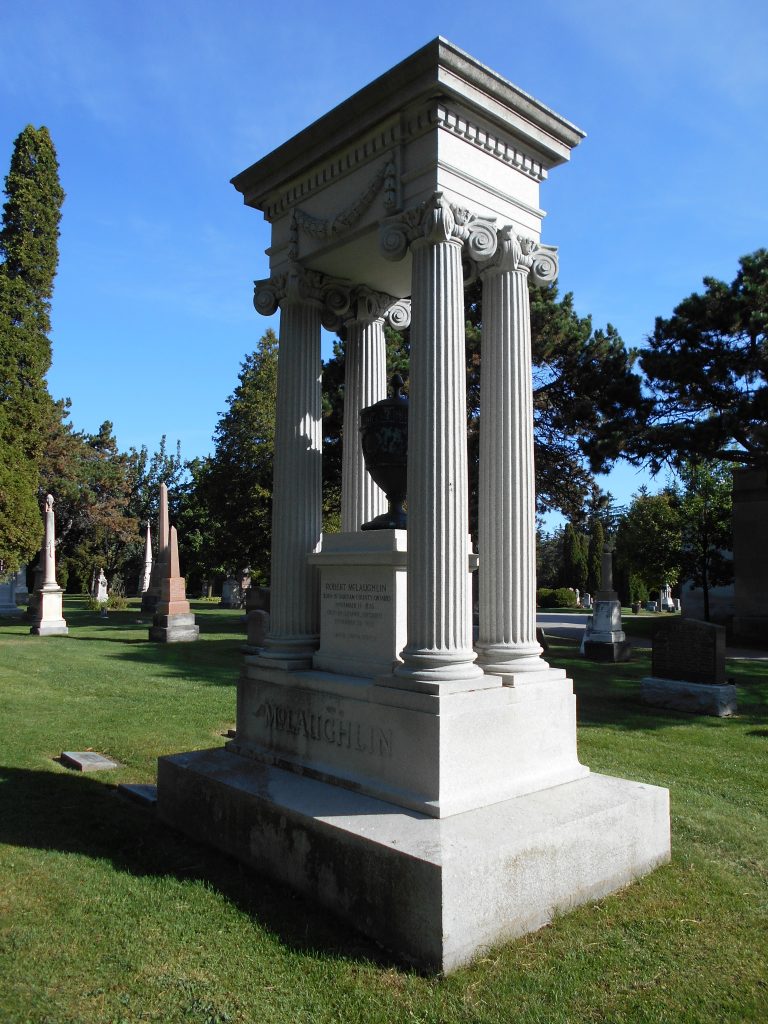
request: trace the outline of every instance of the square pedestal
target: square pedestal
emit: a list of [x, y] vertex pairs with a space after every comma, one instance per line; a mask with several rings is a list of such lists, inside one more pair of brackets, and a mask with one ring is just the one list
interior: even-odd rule
[[43, 588], [36, 592], [37, 604], [34, 614], [33, 624], [30, 629], [31, 634], [40, 636], [57, 635], [68, 635], [68, 629], [66, 621], [63, 617], [63, 590], [58, 587], [51, 587], [47, 589]]
[[670, 858], [668, 790], [594, 774], [568, 784], [439, 820], [339, 787], [245, 759], [221, 748], [160, 758], [158, 776], [158, 811], [161, 819], [193, 838], [212, 845], [316, 901], [406, 961], [428, 971], [451, 971], [492, 945], [543, 927], [553, 915], [616, 890]]
[[407, 535], [405, 530], [380, 530], [375, 531], [324, 535], [321, 552], [310, 556], [309, 561], [319, 567], [320, 585], [320, 646], [312, 660], [313, 666], [318, 669], [364, 677], [373, 677], [391, 672], [406, 642], [407, 558]]
[[199, 627], [195, 623], [195, 617], [193, 613], [167, 615], [155, 614], [152, 626], [149, 630], [149, 640], [162, 643], [181, 642], [188, 642], [197, 640], [199, 635]]

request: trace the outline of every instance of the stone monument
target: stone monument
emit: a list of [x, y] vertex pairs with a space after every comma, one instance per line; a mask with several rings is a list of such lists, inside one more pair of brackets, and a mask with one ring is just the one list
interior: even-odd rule
[[9, 617], [21, 617], [22, 611], [17, 602], [17, 588], [18, 574], [15, 574], [0, 583], [0, 616]]
[[222, 594], [220, 602], [220, 607], [229, 609], [233, 609], [242, 607], [243, 597], [241, 589], [237, 579], [232, 576], [225, 578], [222, 587]]
[[[248, 206], [262, 211], [272, 227], [269, 279], [256, 281], [254, 306], [268, 316], [280, 308], [280, 353], [274, 465], [270, 628], [262, 648], [246, 655], [238, 687], [237, 733], [227, 747], [163, 757], [158, 768], [158, 812], [164, 821], [311, 896], [408, 961], [430, 970], [452, 970], [489, 945], [540, 927], [557, 912], [619, 888], [670, 858], [668, 792], [661, 788], [591, 773], [577, 758], [575, 700], [566, 672], [550, 668], [536, 639], [533, 433], [528, 278], [544, 284], [556, 277], [556, 251], [540, 242], [539, 185], [584, 137], [579, 129], [450, 43], [438, 38], [233, 179]], [[408, 297], [411, 316], [407, 477], [408, 529], [360, 530], [384, 511], [383, 497], [363, 480], [358, 417], [361, 409], [384, 398], [383, 316]], [[341, 323], [361, 342], [348, 348], [344, 446], [352, 467], [345, 479], [343, 533], [322, 536], [320, 325]], [[479, 640], [473, 651], [465, 407], [464, 281], [482, 279], [484, 322], [481, 392]]]
[[101, 604], [106, 603], [108, 599], [108, 582], [104, 572], [103, 568], [99, 568], [98, 573], [96, 576], [93, 596], [95, 600]]
[[45, 538], [41, 559], [43, 575], [42, 584], [36, 594], [36, 603], [33, 624], [30, 629], [30, 633], [41, 636], [56, 635], [66, 635], [68, 631], [67, 623], [63, 617], [63, 591], [56, 582], [55, 561], [55, 524], [53, 506], [55, 502], [51, 494], [46, 496], [45, 517]]
[[631, 656], [631, 647], [622, 628], [621, 605], [617, 594], [613, 588], [613, 553], [607, 548], [602, 552], [601, 567], [601, 590], [596, 593], [593, 603], [592, 616], [587, 625], [582, 643], [581, 653], [591, 660], [614, 663], [628, 660]]
[[692, 713], [726, 717], [737, 714], [736, 687], [725, 678], [725, 628], [719, 625], [687, 619], [662, 623], [654, 632], [652, 643], [652, 675], [641, 680], [641, 697], [644, 702], [654, 706]]
[[159, 489], [158, 536], [158, 546], [157, 557], [151, 568], [149, 587], [142, 593], [141, 612], [154, 612], [160, 596], [161, 582], [166, 573], [169, 554], [169, 529], [168, 496], [167, 486], [161, 482]]
[[151, 576], [153, 563], [150, 524], [148, 520], [146, 526], [145, 545], [143, 567], [142, 574], [139, 583], [138, 591], [143, 601], [143, 596], [150, 589]]
[[175, 527], [170, 527], [169, 534], [168, 557], [165, 563], [165, 574], [160, 583], [160, 594], [155, 609], [152, 626], [149, 631], [149, 639], [158, 642], [186, 642], [198, 640], [199, 628], [195, 623], [195, 617], [186, 598], [185, 581], [180, 574], [177, 535]]
[[23, 606], [27, 604], [29, 597], [27, 582], [27, 566], [22, 564], [17, 572], [15, 582], [15, 599], [18, 606]]

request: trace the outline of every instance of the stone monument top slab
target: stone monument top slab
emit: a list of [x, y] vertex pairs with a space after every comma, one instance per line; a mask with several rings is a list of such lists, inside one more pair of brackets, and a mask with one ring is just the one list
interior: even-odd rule
[[497, 218], [537, 242], [540, 236], [539, 186], [550, 168], [568, 161], [571, 151], [586, 135], [577, 127], [445, 39], [438, 37], [232, 179], [247, 205], [262, 211], [272, 226], [272, 243], [268, 252], [272, 272], [286, 269], [298, 259], [305, 268], [339, 278], [358, 280], [363, 267], [365, 284], [399, 298], [411, 292], [410, 257], [395, 263], [379, 250], [379, 229], [386, 218], [425, 202], [438, 190], [452, 203], [480, 217]]

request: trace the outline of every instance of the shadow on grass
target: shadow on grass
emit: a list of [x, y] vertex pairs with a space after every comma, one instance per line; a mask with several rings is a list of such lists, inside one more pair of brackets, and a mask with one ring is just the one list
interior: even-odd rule
[[257, 874], [226, 855], [197, 844], [161, 823], [151, 811], [135, 805], [119, 796], [115, 786], [78, 774], [0, 766], [0, 843], [37, 850], [49, 850], [108, 860], [116, 870], [136, 876], [167, 877], [185, 881], [200, 881], [209, 885], [279, 938], [285, 947], [304, 953], [373, 962], [386, 967], [397, 965], [395, 960], [328, 913], [283, 886]]
[[605, 725], [620, 729], [648, 731], [667, 727], [671, 724], [693, 724], [723, 728], [734, 724], [759, 726], [768, 722], [768, 664], [761, 662], [727, 662], [727, 674], [737, 684], [739, 715], [732, 719], [713, 718], [647, 706], [640, 701], [640, 680], [651, 673], [650, 653], [636, 650], [631, 661], [617, 664], [607, 664], [588, 661], [579, 655], [577, 644], [551, 643], [546, 656], [553, 666], [563, 668], [573, 680], [578, 703], [579, 726], [590, 727]]

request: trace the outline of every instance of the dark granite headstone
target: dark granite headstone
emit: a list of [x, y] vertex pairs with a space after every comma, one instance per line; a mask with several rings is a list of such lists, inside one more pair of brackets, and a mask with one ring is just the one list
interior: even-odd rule
[[653, 634], [652, 673], [656, 678], [706, 684], [725, 684], [725, 627], [709, 623], [687, 619], [661, 623]]

